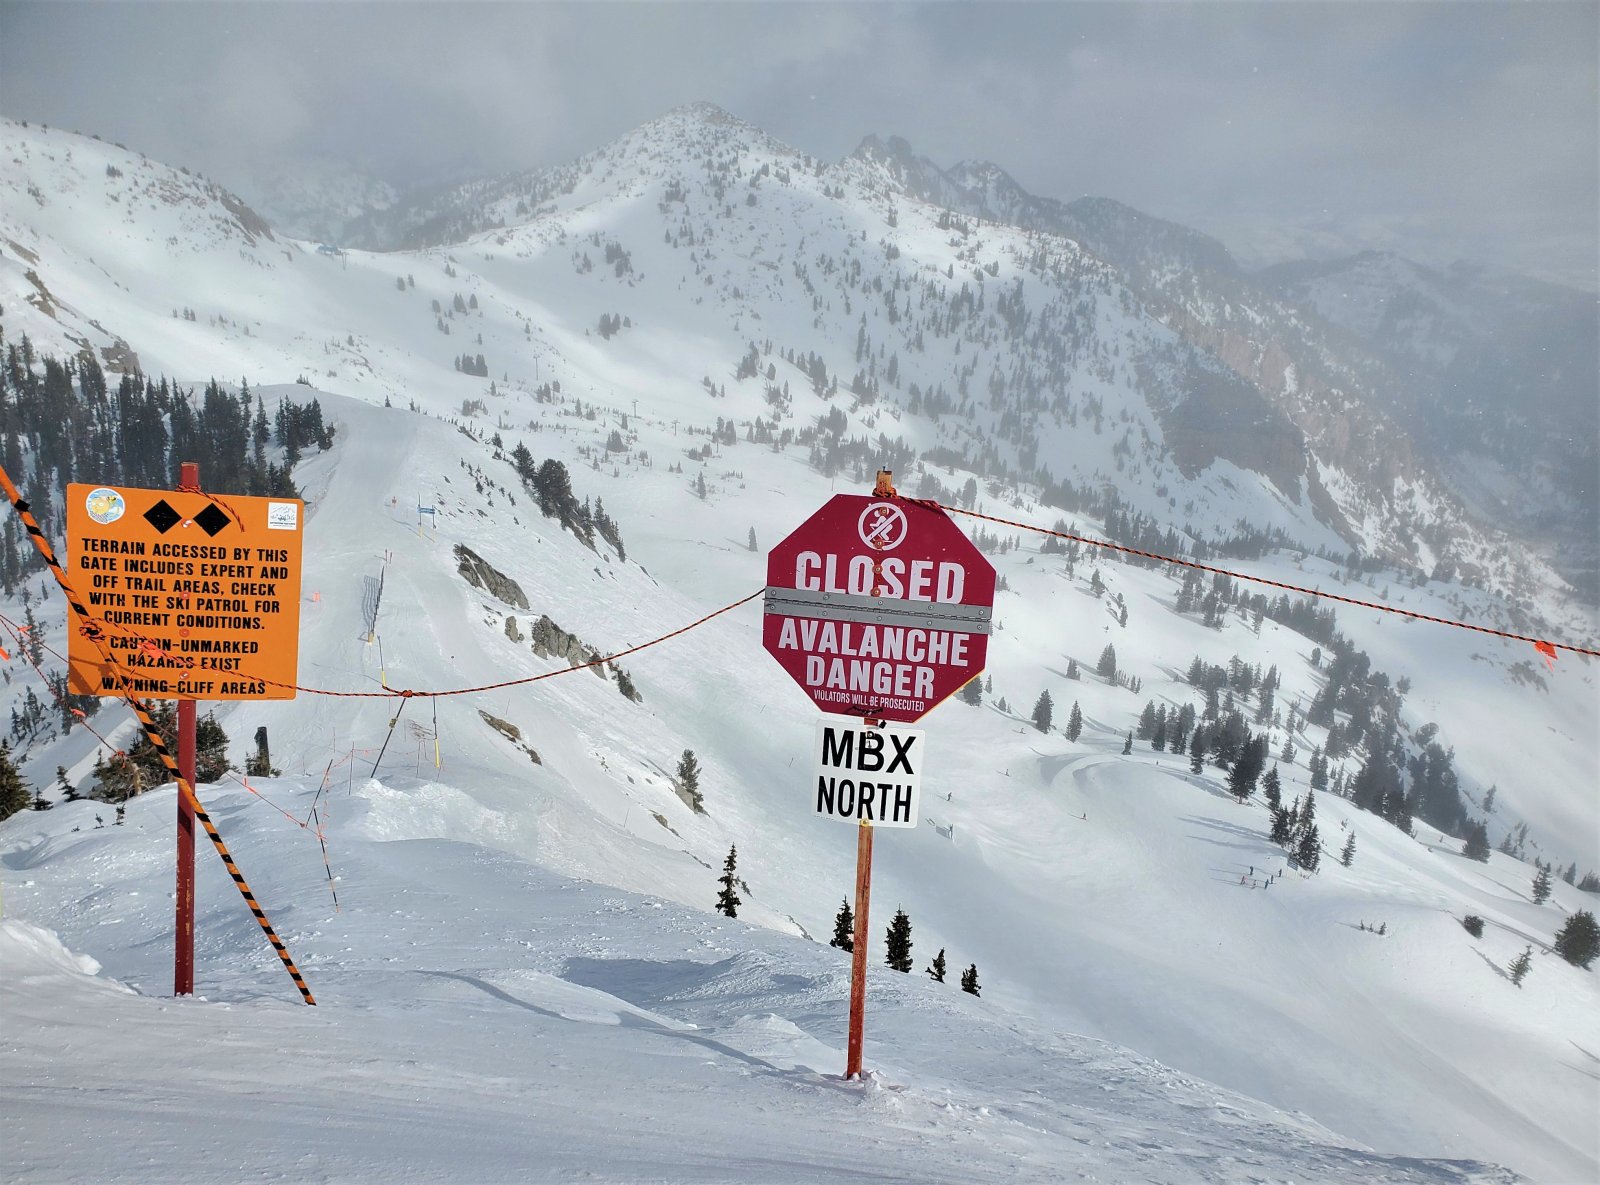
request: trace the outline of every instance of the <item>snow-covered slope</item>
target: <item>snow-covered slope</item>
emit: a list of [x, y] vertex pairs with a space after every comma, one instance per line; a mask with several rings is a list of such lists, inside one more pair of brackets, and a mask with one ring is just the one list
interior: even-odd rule
[[[825, 934], [853, 876], [853, 835], [812, 815], [802, 782], [813, 717], [760, 645], [754, 604], [623, 662], [644, 702], [588, 672], [439, 702], [303, 698], [219, 709], [236, 754], [264, 723], [285, 778], [203, 791], [333, 1019], [261, 1003], [292, 998], [276, 962], [213, 869], [202, 923], [200, 989], [219, 1006], [169, 1009], [175, 1039], [248, 1012], [236, 1040], [261, 1057], [285, 1015], [333, 1107], [352, 1062], [389, 1091], [362, 1131], [401, 1133], [391, 1160], [334, 1141], [297, 1175], [385, 1179], [428, 1130], [485, 1131], [456, 1115], [554, 1096], [527, 1073], [484, 1069], [494, 1048], [595, 1074], [593, 1113], [607, 1118], [636, 1082], [645, 1098], [690, 1093], [710, 1154], [653, 1125], [602, 1176], [810, 1181], [848, 1172], [818, 1131], [873, 1125], [867, 1176], [949, 1150], [950, 1179], [1061, 1179], [1057, 1165], [1111, 1179], [1472, 1179], [1473, 1170], [1339, 1153], [1352, 1140], [1390, 1154], [1495, 1160], [1540, 1180], [1585, 1180], [1595, 1173], [1595, 1083], [1578, 1061], [1600, 1047], [1594, 978], [1545, 953], [1519, 991], [1501, 970], [1528, 943], [1543, 952], [1566, 915], [1595, 901], [1562, 883], [1542, 908], [1528, 900], [1532, 868], [1498, 854], [1480, 866], [1425, 826], [1414, 840], [1330, 794], [1316, 800], [1330, 853], [1355, 829], [1356, 861], [1302, 879], [1267, 840], [1265, 810], [1223, 796], [1223, 774], [1124, 740], [1145, 699], [1193, 704], [1189, 658], [1279, 667], [1279, 705], [1308, 704], [1324, 682], [1301, 635], [1228, 616], [1219, 630], [1172, 611], [1177, 586], [1167, 573], [1052, 555], [1007, 529], [988, 696], [935, 710], [925, 826], [879, 840], [875, 926], [901, 905], [913, 916], [918, 968], [945, 947], [952, 968], [978, 964], [984, 998], [882, 972], [868, 1040], [882, 1089], [797, 1102], [841, 1044], [843, 956], [802, 939]], [[973, 486], [978, 507], [1049, 525], [1035, 486], [984, 481], [978, 458], [1015, 467], [1030, 440], [1055, 478], [1118, 489], [1136, 510], [1219, 533], [1241, 518], [1335, 544], [1314, 513], [1262, 474], [1218, 461], [1188, 478], [1166, 455], [1148, 396], [1216, 372], [1141, 314], [1105, 266], [1063, 241], [1044, 246], [1002, 226], [943, 227], [931, 208], [832, 198], [851, 178], [747, 138], [702, 157], [704, 118], [596, 159], [530, 223], [417, 253], [328, 255], [275, 237], [205, 184], [86, 140], [7, 125], [6, 182], [26, 196], [1, 207], [4, 333], [45, 351], [126, 344], [148, 369], [190, 379], [247, 377], [270, 403], [313, 382], [337, 430], [334, 448], [294, 472], [310, 503], [301, 681], [342, 691], [480, 686], [560, 668], [526, 641], [540, 613], [605, 653], [650, 639], [760, 588], [768, 547], [838, 488], [864, 490], [897, 438], [949, 460], [903, 463], [902, 488]], [[1568, 655], [1546, 674], [1528, 646], [1340, 609], [1339, 623], [1392, 677], [1411, 680], [1405, 729], [1436, 721], [1472, 802], [1498, 784], [1495, 840], [1521, 820], [1546, 858], [1595, 864], [1596, 672]], [[168, 792], [134, 802], [128, 828], [97, 831], [88, 803], [0, 823], [7, 908], [155, 996], [164, 988]], [[29, 1162], [38, 1181], [144, 1170], [60, 1131], [46, 1063], [62, 1057], [50, 993], [113, 993], [59, 978], [19, 988], [31, 1019], [19, 1050], [32, 1124], [63, 1159]], [[979, 367], [963, 396], [950, 371], [996, 348], [1018, 284], [1038, 339], [1018, 356], [1041, 367], [1063, 340], [1064, 409], [1022, 424]], [[1485, 592], [1378, 572], [1371, 588], [1318, 559], [1287, 550], [1246, 566], [1267, 576], [1489, 622], [1509, 611]], [[603, 500], [628, 548], [589, 550], [536, 511], [506, 456], [517, 443], [569, 466], [578, 495]], [[152, 1115], [114, 1116], [142, 1147], [177, 1141], [193, 1159], [145, 1178], [203, 1180], [211, 1146], [181, 1090]], [[331, 766], [330, 850], [344, 912], [333, 914], [316, 842], [264, 800], [303, 814]], [[93, 740], [80, 727], [25, 754], [33, 783], [89, 774]], [[467, 586], [456, 573], [460, 543], [521, 584], [527, 611]], [[748, 892], [738, 925], [707, 920], [721, 858], [736, 843]], [[157, 1001], [106, 1003], [104, 1040], [131, 1071], [148, 1055], [121, 1007], [157, 1014]], [[708, 813], [693, 814], [669, 785], [682, 750], [698, 753]], [[1109, 1080], [1130, 1120], [1107, 1136], [1077, 1126]], [[361, 579], [387, 569], [379, 645], [365, 642]], [[1530, 568], [1526, 590], [1557, 628], [1591, 636]], [[216, 1065], [208, 1094], [245, 1107], [256, 1076]], [[1089, 674], [1107, 641], [1143, 686], [1135, 693]], [[1316, 726], [1299, 729], [1284, 796], [1304, 795]], [[969, 323], [958, 334], [906, 337], [907, 308]], [[1094, 567], [1130, 610], [1125, 628], [1088, 589]], [[610, 1120], [576, 1127], [571, 1146], [602, 1158]], [[658, 1039], [694, 1056], [630, 1077]], [[1025, 713], [1046, 688], [1056, 702], [1056, 729], [1037, 733]], [[33, 606], [52, 646], [64, 638], [59, 596]], [[1108, 1041], [1176, 1069], [1161, 1071], [1119, 1048], [1087, 1057], [1081, 1037]], [[1059, 733], [1074, 700], [1088, 721], [1077, 743]], [[567, 1012], [618, 1020], [571, 1037]], [[661, 1035], [687, 1019], [719, 1047]], [[82, 1045], [61, 1073], [89, 1074], [94, 1051]], [[416, 504], [438, 506], [438, 528], [418, 533]], [[14, 662], [11, 695], [43, 686]], [[757, 1162], [750, 1127], [779, 1133]], [[927, 411], [937, 389], [969, 414]], [[394, 739], [375, 780], [367, 776], [394, 720]], [[483, 353], [487, 378], [451, 365]], [[1455, 919], [1485, 917], [1477, 942]]]
[[[1162, 1097], [1161, 1070], [1082, 1069], [1069, 1032], [1110, 1040], [1390, 1153], [1498, 1160], [1542, 1180], [1578, 1180], [1594, 1167], [1592, 1080], [1571, 1081], [1571, 1048], [1600, 1045], [1594, 978], [1547, 954], [1519, 992], [1500, 971], [1527, 941], [1541, 949], [1583, 895], [1560, 883], [1553, 906], [1528, 902], [1528, 866], [1498, 855], [1481, 867], [1426, 830], [1415, 841], [1327, 794], [1317, 800], [1330, 851], [1356, 829], [1357, 860], [1304, 879], [1266, 839], [1264, 810], [1228, 799], [1216, 770], [1194, 778], [1182, 756], [1119, 751], [1143, 697], [1189, 699], [1178, 669], [1193, 649], [1217, 663], [1242, 650], [1285, 671], [1282, 703], [1313, 692], [1305, 640], [1268, 622], [1258, 639], [1238, 620], [1219, 633], [1170, 614], [1166, 576], [1107, 564], [1102, 577], [1131, 607], [1126, 630], [1053, 558], [1028, 547], [997, 557], [1006, 579], [991, 665], [994, 699], [1080, 701], [1088, 724], [1079, 743], [1039, 733], [1013, 713], [951, 702], [933, 713], [926, 825], [878, 843], [875, 927], [900, 905], [913, 916], [918, 968], [943, 946], [953, 968], [976, 962], [991, 1015], [971, 1035], [970, 1004], [920, 977], [876, 991], [868, 1059], [914, 1114], [950, 1082], [967, 1083], [948, 1105], [1008, 1116], [1028, 1131], [927, 1127], [985, 1150], [963, 1180], [1012, 1164], [1026, 1179], [1053, 1180], [1058, 1160], [1110, 1176], [1234, 1179], [1244, 1170], [1173, 1136], [1167, 1117], [1070, 1156], [1058, 1142], [1089, 1095], [1130, 1074]], [[812, 715], [759, 644], [754, 605], [623, 661], [644, 701], [587, 672], [469, 697], [406, 703], [377, 780], [368, 779], [397, 701], [314, 698], [219, 708], [237, 749], [264, 723], [285, 777], [204, 792], [333, 1020], [293, 1020], [296, 1048], [340, 1034], [314, 1065], [342, 1065], [343, 1043], [403, 1030], [458, 1098], [507, 1086], [485, 1049], [543, 1039], [556, 1043], [548, 1062], [608, 1079], [644, 1054], [633, 1045], [686, 1019], [711, 1032], [713, 1065], [779, 1057], [834, 1074], [846, 972], [840, 953], [743, 928], [823, 935], [852, 880], [853, 834], [811, 814], [803, 778]], [[687, 443], [667, 419], [628, 415], [636, 445], [600, 468], [573, 467], [579, 494], [601, 496], [627, 536], [630, 560], [590, 551], [531, 508], [503, 455], [435, 417], [325, 396], [337, 444], [296, 471], [311, 503], [301, 680], [329, 690], [479, 686], [565, 666], [534, 655], [525, 638], [539, 612], [606, 652], [646, 640], [761, 586], [764, 565], [740, 535], [776, 539], [823, 499], [829, 483], [791, 456], [750, 445], [724, 446], [708, 465], [705, 501], [666, 464]], [[134, 802], [128, 829], [93, 830], [98, 805], [72, 804], [3, 824], [8, 909], [157, 995], [166, 975], [168, 793]], [[286, 978], [213, 868], [200, 924], [201, 993], [220, 1002], [292, 998]], [[529, 408], [539, 429], [516, 436], [571, 463], [596, 455], [620, 408], [588, 421], [560, 403]], [[559, 1015], [629, 1015], [650, 1013], [603, 1053], [539, 1033]], [[454, 544], [463, 542], [523, 587], [526, 613], [468, 586], [456, 573]], [[1296, 1179], [1401, 1179], [1417, 1165], [1313, 1160], [1257, 1170]], [[739, 925], [704, 920], [720, 857], [735, 843], [747, 891]], [[1286, 1157], [1281, 1138], [1233, 1131], [1255, 1109], [1230, 1103], [1202, 1128], [1223, 1146]], [[273, 807], [300, 819], [326, 779], [329, 848], [343, 912], [334, 914], [316, 841]], [[1068, 656], [1088, 670], [1106, 639], [1146, 682], [1138, 695], [1094, 677], [1064, 678]], [[765, 1111], [790, 1160], [824, 1118], [807, 1103]], [[698, 753], [708, 814], [696, 815], [671, 791], [669, 773], [684, 747]], [[388, 559], [378, 645], [364, 641], [359, 585]], [[707, 1118], [717, 1171], [737, 1177], [752, 1144]], [[163, 1142], [184, 1130], [180, 1091], [155, 1117], [130, 1125], [140, 1141]], [[1559, 708], [1550, 761], [1586, 759], [1581, 723]], [[1563, 665], [1551, 701], [1593, 695], [1592, 673]], [[828, 1179], [835, 1162], [815, 1157], [755, 1179]], [[660, 1157], [662, 1180], [702, 1179], [644, 1135], [637, 1155]], [[567, 875], [677, 904], [661, 914], [649, 901], [560, 883]], [[386, 1162], [345, 1153], [339, 1168], [380, 1180]], [[439, 528], [418, 534], [414, 498], [439, 506]], [[76, 1143], [64, 1162], [90, 1171], [108, 1155]], [[1304, 757], [1283, 769], [1286, 796], [1304, 793]], [[47, 1026], [27, 1029], [30, 1060], [51, 1053]], [[1193, 1173], [1137, 1157], [1196, 1154]], [[1475, 943], [1456, 920], [1470, 911], [1489, 923]], [[363, 1110], [402, 1124], [416, 1103]], [[737, 1111], [708, 1084], [704, 1112]], [[59, 645], [59, 597], [41, 618]], [[1521, 653], [1473, 642], [1496, 665]], [[1479, 663], [1479, 694], [1506, 686]], [[659, 917], [675, 937], [636, 940]], [[1531, 693], [1500, 697], [1502, 719]], [[460, 1041], [463, 1007], [480, 1037]], [[479, 713], [516, 728], [514, 744]], [[519, 1070], [515, 1090], [544, 1097]]]

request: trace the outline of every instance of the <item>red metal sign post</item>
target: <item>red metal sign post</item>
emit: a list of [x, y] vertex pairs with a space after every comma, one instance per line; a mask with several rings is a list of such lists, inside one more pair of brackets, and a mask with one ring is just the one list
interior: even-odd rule
[[855, 1078], [861, 1074], [866, 990], [866, 972], [868, 944], [873, 825], [864, 819], [858, 826], [858, 849], [852, 958], [852, 969], [846, 1078]]
[[[195, 817], [192, 800], [181, 791], [177, 796], [177, 846], [174, 987], [175, 996], [192, 995], [194, 990], [195, 846]], [[196, 700], [180, 699], [177, 704], [178, 756], [179, 771], [192, 788], [195, 784], [196, 750]], [[179, 489], [198, 489], [200, 484], [198, 462], [181, 462]]]

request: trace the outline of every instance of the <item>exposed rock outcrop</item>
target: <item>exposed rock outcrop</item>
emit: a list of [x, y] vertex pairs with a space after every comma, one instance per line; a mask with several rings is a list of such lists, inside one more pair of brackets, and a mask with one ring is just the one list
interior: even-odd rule
[[[546, 615], [541, 615], [531, 628], [531, 645], [535, 653], [543, 657], [567, 660], [570, 666], [577, 666], [592, 662], [600, 656], [599, 652], [574, 635], [562, 629]], [[602, 679], [607, 678], [603, 663], [589, 668]]]
[[458, 543], [454, 549], [459, 573], [474, 587], [486, 590], [502, 601], [524, 610], [530, 609], [529, 602], [517, 582], [506, 576], [470, 549]]

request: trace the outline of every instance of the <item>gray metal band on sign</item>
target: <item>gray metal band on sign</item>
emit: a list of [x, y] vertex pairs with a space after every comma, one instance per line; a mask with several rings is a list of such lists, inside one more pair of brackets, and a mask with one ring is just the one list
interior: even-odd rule
[[853, 594], [803, 590], [768, 586], [763, 606], [766, 613], [866, 624], [922, 628], [989, 635], [992, 608], [987, 606], [904, 600]]

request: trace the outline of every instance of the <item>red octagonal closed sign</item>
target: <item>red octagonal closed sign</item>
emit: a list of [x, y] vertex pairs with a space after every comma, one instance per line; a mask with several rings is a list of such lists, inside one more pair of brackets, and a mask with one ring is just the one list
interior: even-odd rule
[[916, 720], [981, 672], [985, 664], [996, 579], [993, 567], [942, 510], [909, 500], [842, 494], [835, 496], [769, 553], [763, 645], [825, 712], [906, 722]]

